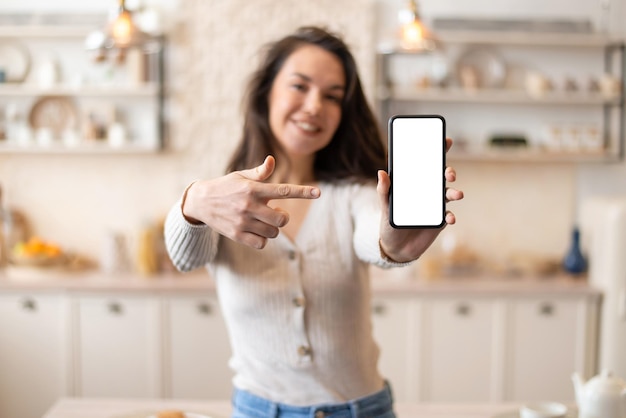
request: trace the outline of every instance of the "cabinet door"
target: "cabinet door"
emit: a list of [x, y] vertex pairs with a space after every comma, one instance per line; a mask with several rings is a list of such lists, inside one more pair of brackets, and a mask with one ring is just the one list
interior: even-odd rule
[[191, 296], [170, 297], [167, 302], [167, 331], [166, 339], [168, 350], [167, 363], [169, 382], [168, 396], [175, 398], [198, 399], [228, 399], [232, 394], [232, 371], [228, 368], [228, 363], [231, 353], [228, 336], [216, 298], [212, 296], [195, 297]]
[[390, 382], [395, 399], [402, 402], [413, 400], [410, 391], [410, 382], [409, 365], [413, 358], [411, 354], [411, 334], [409, 330], [409, 325], [412, 319], [410, 299], [389, 297], [385, 298], [379, 297], [372, 302], [372, 317], [374, 337], [380, 348], [379, 369], [384, 378]]
[[577, 370], [584, 370], [584, 348], [580, 345], [585, 343], [584, 333], [588, 330], [583, 314], [584, 302], [573, 300], [535, 299], [512, 301], [509, 327], [508, 363], [509, 383], [507, 400], [521, 401], [540, 400], [552, 400], [571, 401], [575, 398], [570, 375]]
[[67, 347], [69, 317], [66, 300], [61, 295], [45, 294], [0, 294], [0, 417], [39, 418], [58, 398], [67, 394]]
[[437, 402], [485, 402], [492, 399], [492, 389], [494, 382], [493, 366], [494, 352], [494, 302], [474, 298], [470, 300], [460, 299], [449, 299], [429, 300], [424, 302], [424, 317], [423, 332], [418, 343], [423, 347], [421, 384], [423, 397], [419, 400]]
[[160, 359], [161, 344], [160, 331], [159, 300], [154, 297], [135, 297], [108, 295], [106, 296], [80, 296], [77, 302], [77, 368], [76, 375], [78, 395], [86, 397], [159, 397], [162, 393]]

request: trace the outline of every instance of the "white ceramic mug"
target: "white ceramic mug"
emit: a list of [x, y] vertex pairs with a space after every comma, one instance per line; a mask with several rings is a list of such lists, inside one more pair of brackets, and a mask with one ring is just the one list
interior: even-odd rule
[[567, 411], [567, 406], [563, 404], [555, 402], [538, 402], [525, 405], [520, 408], [520, 418], [562, 418], [566, 417]]
[[603, 96], [607, 98], [614, 98], [619, 96], [621, 88], [621, 81], [615, 76], [608, 74], [603, 74], [599, 80], [599, 84], [600, 90]]
[[532, 72], [527, 73], [525, 79], [525, 86], [527, 93], [533, 97], [541, 97], [547, 92], [551, 90], [552, 86], [550, 81], [547, 77], [542, 74], [538, 72], [530, 71]]

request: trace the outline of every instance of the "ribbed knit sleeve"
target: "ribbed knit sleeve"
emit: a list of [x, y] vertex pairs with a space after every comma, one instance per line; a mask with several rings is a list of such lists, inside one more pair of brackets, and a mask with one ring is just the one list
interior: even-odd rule
[[219, 234], [204, 224], [196, 225], [190, 223], [183, 217], [180, 199], [170, 210], [166, 218], [164, 226], [164, 236], [166, 248], [170, 258], [176, 268], [180, 271], [185, 272], [193, 270], [206, 264], [214, 258], [216, 253], [219, 239]]

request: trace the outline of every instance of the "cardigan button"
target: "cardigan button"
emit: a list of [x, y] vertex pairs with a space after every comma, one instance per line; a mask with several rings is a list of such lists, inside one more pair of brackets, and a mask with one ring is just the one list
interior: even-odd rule
[[296, 258], [296, 252], [292, 250], [288, 252], [288, 258], [291, 260], [295, 260]]
[[302, 297], [294, 297], [292, 301], [293, 305], [296, 307], [300, 307], [304, 306], [305, 302], [304, 298]]
[[302, 345], [298, 347], [298, 354], [301, 356], [310, 356], [311, 354], [311, 348], [307, 346], [303, 345]]

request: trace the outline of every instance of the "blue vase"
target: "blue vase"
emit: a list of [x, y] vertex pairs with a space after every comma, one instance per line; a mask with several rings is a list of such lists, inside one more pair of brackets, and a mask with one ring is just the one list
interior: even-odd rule
[[563, 269], [568, 273], [577, 275], [583, 273], [587, 270], [587, 261], [581, 251], [580, 244], [580, 232], [578, 228], [574, 227], [572, 234], [572, 240], [571, 245], [563, 261]]

